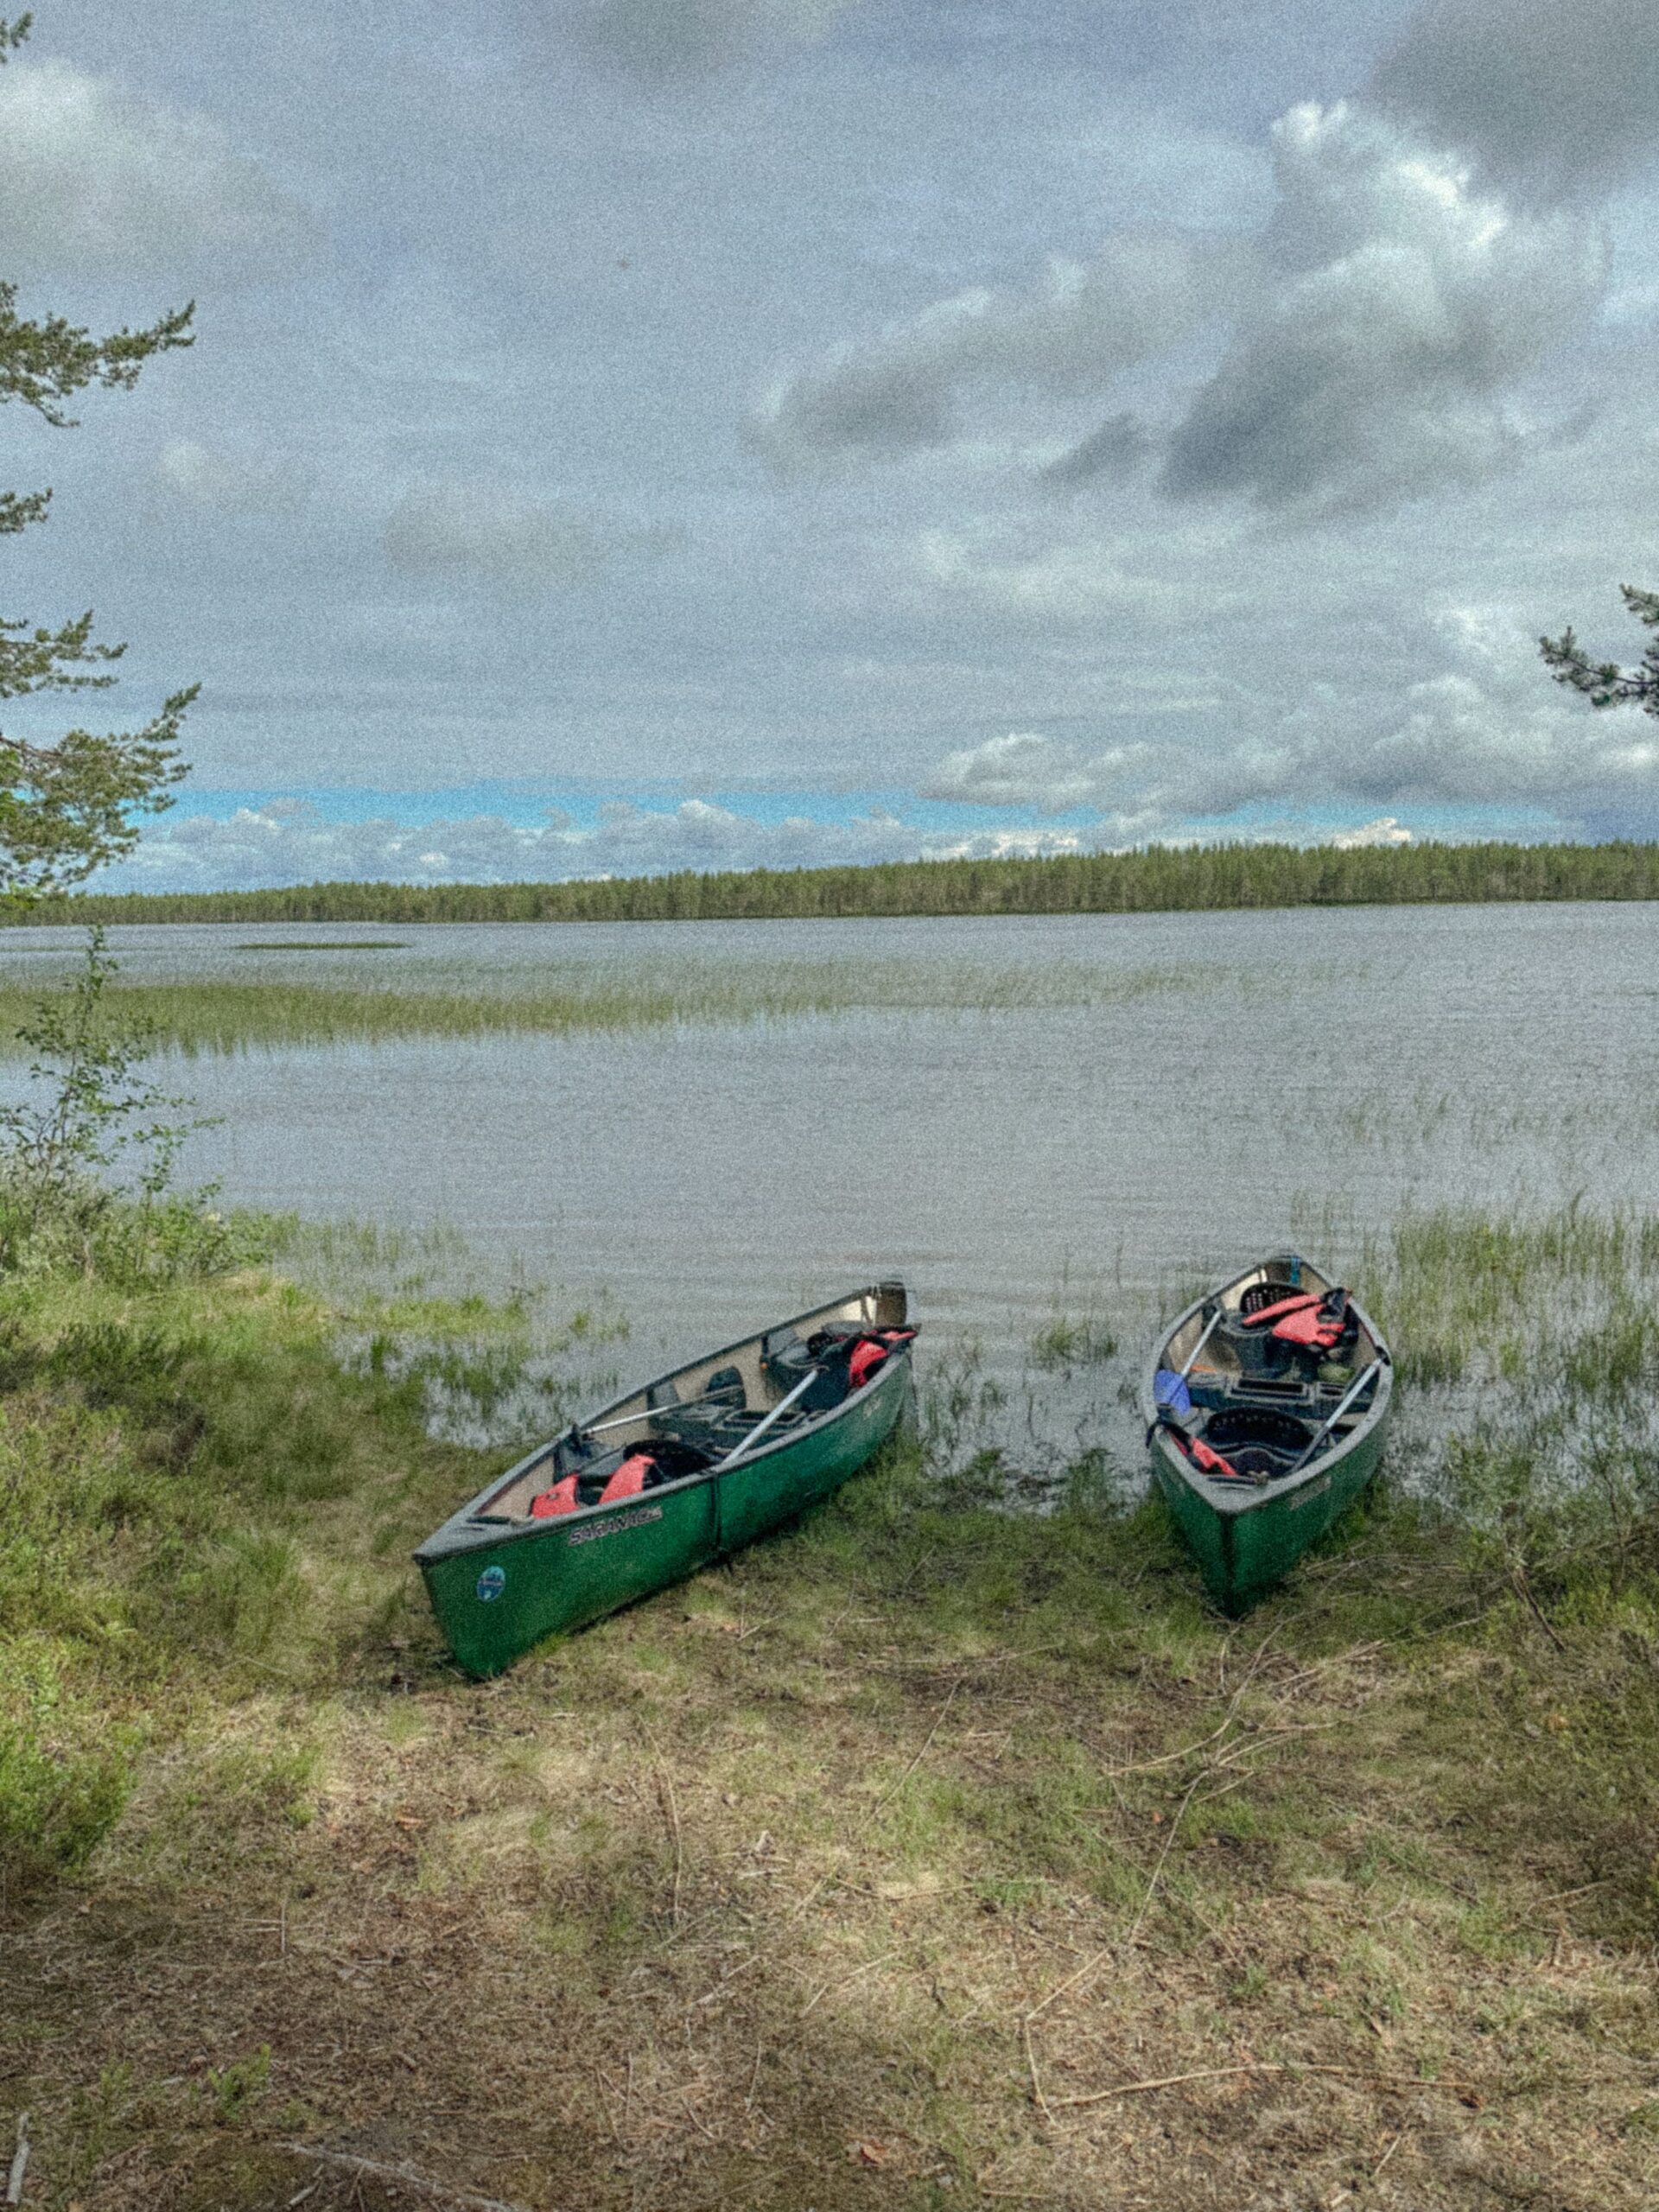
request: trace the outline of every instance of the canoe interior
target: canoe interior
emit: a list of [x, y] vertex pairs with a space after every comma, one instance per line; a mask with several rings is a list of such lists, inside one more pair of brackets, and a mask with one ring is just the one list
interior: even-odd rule
[[[908, 1303], [902, 1285], [892, 1282], [867, 1287], [699, 1357], [609, 1403], [530, 1454], [462, 1510], [445, 1529], [458, 1533], [468, 1524], [480, 1528], [529, 1519], [531, 1501], [564, 1466], [572, 1435], [603, 1428], [607, 1452], [619, 1457], [673, 1430], [675, 1410], [702, 1398], [713, 1377], [735, 1368], [747, 1414], [762, 1417], [782, 1402], [789, 1387], [769, 1372], [762, 1356], [767, 1341], [789, 1330], [803, 1338], [834, 1325], [874, 1328], [903, 1326]], [[790, 1414], [767, 1433], [767, 1440], [782, 1440], [811, 1417]], [[610, 1510], [594, 1505], [580, 1510], [593, 1514]], [[696, 1481], [708, 1470], [699, 1470], [684, 1478]]]
[[[460, 1667], [480, 1679], [499, 1672], [547, 1636], [575, 1629], [693, 1573], [817, 1504], [866, 1464], [912, 1404], [909, 1342], [901, 1340], [855, 1383], [849, 1357], [863, 1332], [903, 1328], [907, 1306], [902, 1285], [887, 1281], [849, 1294], [688, 1363], [588, 1415], [529, 1454], [450, 1517], [415, 1554], [438, 1623]], [[641, 1487], [603, 1501], [609, 1475], [634, 1448], [648, 1444], [653, 1465]], [[577, 1509], [536, 1515], [531, 1506], [541, 1493], [574, 1476]], [[810, 1347], [817, 1331], [840, 1329], [846, 1357]]]
[[[1159, 1339], [1141, 1391], [1154, 1478], [1214, 1596], [1230, 1611], [1239, 1611], [1277, 1582], [1370, 1481], [1380, 1461], [1392, 1408], [1393, 1370], [1386, 1344], [1368, 1315], [1351, 1300], [1358, 1333], [1342, 1357], [1343, 1378], [1321, 1378], [1317, 1354], [1287, 1356], [1278, 1367], [1264, 1361], [1262, 1345], [1238, 1326], [1244, 1294], [1257, 1284], [1321, 1294], [1333, 1287], [1333, 1277], [1298, 1255], [1281, 1254], [1258, 1262], [1193, 1303]], [[1280, 1471], [1253, 1483], [1219, 1482], [1197, 1467], [1156, 1420], [1154, 1376], [1160, 1368], [1179, 1371], [1197, 1351], [1187, 1381], [1195, 1411], [1188, 1425], [1225, 1452], [1229, 1435], [1252, 1433], [1287, 1440]], [[1357, 1381], [1376, 1363], [1376, 1377], [1332, 1424], [1302, 1465], [1300, 1440], [1313, 1443]], [[1218, 1306], [1223, 1320], [1205, 1334]]]

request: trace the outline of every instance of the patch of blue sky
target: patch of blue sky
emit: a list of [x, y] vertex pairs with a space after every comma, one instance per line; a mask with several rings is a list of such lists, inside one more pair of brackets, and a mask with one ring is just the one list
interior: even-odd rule
[[767, 827], [802, 819], [827, 826], [848, 826], [885, 814], [921, 831], [968, 834], [1006, 828], [1083, 832], [1093, 830], [1098, 816], [1091, 806], [1036, 817], [1029, 809], [993, 807], [923, 798], [903, 789], [869, 789], [849, 791], [728, 789], [690, 792], [682, 785], [580, 787], [486, 780], [436, 790], [410, 791], [320, 786], [184, 791], [167, 818], [169, 827], [195, 817], [226, 823], [243, 811], [269, 815], [303, 807], [323, 822], [345, 825], [393, 819], [411, 828], [481, 817], [496, 817], [515, 827], [535, 829], [562, 817], [577, 830], [603, 827], [607, 809], [621, 804], [647, 812], [671, 812], [692, 798]]
[[[671, 813], [692, 798], [766, 829], [804, 820], [828, 829], [852, 827], [881, 816], [928, 837], [1013, 833], [1077, 841], [1085, 847], [1104, 841], [1098, 810], [1089, 804], [1040, 816], [1027, 806], [993, 806], [925, 797], [899, 787], [846, 791], [729, 788], [690, 793], [683, 785], [578, 786], [486, 779], [433, 791], [321, 786], [185, 791], [166, 821], [170, 828], [194, 817], [228, 823], [242, 812], [278, 816], [302, 808], [315, 821], [344, 826], [392, 820], [410, 829], [486, 817], [528, 830], [561, 821], [576, 831], [601, 830], [619, 804], [645, 813]], [[1560, 823], [1547, 808], [1502, 803], [1394, 803], [1384, 817], [1417, 839], [1532, 841], [1560, 836]], [[1292, 842], [1319, 842], [1370, 826], [1363, 811], [1349, 800], [1290, 806], [1263, 799], [1223, 816], [1193, 817], [1184, 834], [1209, 839], [1286, 837]]]

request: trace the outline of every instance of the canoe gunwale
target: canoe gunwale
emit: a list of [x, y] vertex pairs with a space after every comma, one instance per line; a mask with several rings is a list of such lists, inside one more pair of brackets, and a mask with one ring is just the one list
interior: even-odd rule
[[[509, 1491], [570, 1437], [589, 1429], [686, 1372], [727, 1359], [784, 1329], [821, 1318], [858, 1300], [874, 1300], [882, 1294], [903, 1294], [903, 1283], [891, 1277], [858, 1288], [743, 1336], [634, 1387], [547, 1438], [507, 1471], [496, 1476], [418, 1546], [411, 1556], [423, 1567], [467, 1552], [531, 1541], [601, 1522], [639, 1506], [642, 1497], [656, 1503], [720, 1480], [723, 1473], [747, 1471], [823, 1435], [861, 1409], [912, 1364], [910, 1344], [894, 1351], [865, 1384], [820, 1414], [775, 1432], [752, 1453], [739, 1448], [734, 1459], [694, 1471], [634, 1497], [581, 1507], [550, 1520], [518, 1516], [484, 1521], [477, 1517], [490, 1500]], [[643, 1422], [658, 1409], [643, 1405], [639, 1416]]]
[[1148, 1432], [1148, 1446], [1159, 1470], [1178, 1478], [1212, 1513], [1232, 1518], [1282, 1505], [1311, 1483], [1322, 1485], [1386, 1423], [1391, 1409], [1394, 1380], [1392, 1357], [1381, 1332], [1357, 1300], [1350, 1306], [1374, 1345], [1380, 1371], [1368, 1406], [1355, 1422], [1301, 1468], [1258, 1485], [1213, 1481], [1192, 1465], [1169, 1439], [1159, 1420], [1154, 1379], [1171, 1346], [1188, 1323], [1209, 1306], [1260, 1276], [1263, 1270], [1294, 1261], [1329, 1287], [1333, 1279], [1298, 1254], [1282, 1252], [1265, 1255], [1194, 1300], [1157, 1338], [1142, 1384], [1140, 1408]]

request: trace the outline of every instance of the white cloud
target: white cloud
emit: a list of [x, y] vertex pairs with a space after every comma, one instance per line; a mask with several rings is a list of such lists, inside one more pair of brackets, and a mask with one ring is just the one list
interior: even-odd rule
[[172, 818], [147, 834], [132, 858], [99, 877], [97, 888], [111, 890], [270, 887], [328, 880], [390, 880], [415, 882], [550, 880], [697, 869], [804, 867], [917, 857], [992, 856], [1077, 849], [1077, 836], [1035, 829], [995, 829], [968, 835], [920, 830], [879, 808], [849, 823], [823, 823], [804, 815], [769, 823], [696, 798], [667, 809], [620, 803], [604, 808], [595, 826], [579, 827], [555, 810], [539, 825], [525, 826], [489, 815], [412, 824], [389, 817], [354, 823], [330, 822], [311, 804], [293, 798], [238, 810], [226, 821], [202, 816]]
[[1347, 104], [1295, 107], [1274, 127], [1280, 202], [1267, 240], [1277, 279], [1187, 413], [1168, 450], [1162, 481], [1178, 498], [1244, 493], [1269, 507], [1313, 512], [1376, 504], [1489, 476], [1516, 458], [1523, 439], [1503, 410], [1506, 395], [1550, 350], [1591, 321], [1606, 279], [1606, 249], [1601, 229], [1578, 216], [1522, 214], [1475, 183], [1466, 166]]
[[59, 275], [131, 277], [210, 274], [219, 279], [289, 276], [304, 261], [316, 242], [315, 219], [207, 119], [126, 95], [110, 83], [54, 60], [14, 63], [0, 73], [0, 209], [3, 213], [6, 274], [25, 279]]
[[977, 289], [941, 302], [865, 342], [843, 346], [817, 365], [795, 370], [779, 380], [752, 414], [746, 429], [751, 443], [775, 467], [787, 473], [839, 461], [891, 458], [949, 443], [957, 437], [957, 401], [975, 387], [1001, 386], [1059, 393], [1103, 391], [1124, 367], [1178, 343], [1199, 324], [1227, 311], [1239, 295], [1238, 255], [1191, 238], [1125, 236], [1110, 241], [1089, 264], [1055, 257], [1040, 281], [1025, 290]]
[[385, 553], [393, 568], [410, 576], [456, 576], [486, 580], [521, 593], [577, 586], [592, 581], [607, 566], [615, 550], [615, 539], [591, 518], [559, 501], [534, 499], [503, 486], [452, 480], [416, 486], [406, 493], [388, 520], [385, 536]]
[[1156, 772], [1158, 755], [1151, 746], [1125, 747], [1091, 755], [1072, 742], [1032, 733], [1011, 733], [943, 756], [921, 787], [921, 796], [1000, 807], [1020, 807], [1055, 813], [1090, 805], [1109, 804], [1132, 784], [1144, 785]]
[[291, 513], [305, 503], [306, 486], [284, 462], [268, 457], [232, 456], [214, 450], [193, 439], [177, 437], [165, 445], [156, 467], [156, 480], [166, 490], [190, 505], [209, 512], [226, 514]]
[[[1090, 808], [1141, 837], [1187, 834], [1192, 823], [1221, 821], [1245, 808], [1363, 804], [1465, 808], [1527, 806], [1543, 810], [1569, 831], [1611, 817], [1659, 829], [1659, 733], [1639, 714], [1597, 715], [1544, 682], [1532, 639], [1505, 610], [1452, 607], [1438, 618], [1445, 666], [1405, 688], [1399, 706], [1364, 723], [1334, 700], [1313, 702], [1249, 735], [1204, 744], [1141, 739], [1103, 746], [1032, 732], [1009, 733], [944, 755], [918, 787], [925, 796], [1048, 813]], [[1337, 838], [1351, 844], [1405, 842], [1409, 833], [1387, 816]]]
[[1392, 817], [1384, 817], [1351, 830], [1336, 832], [1328, 839], [1331, 845], [1338, 850], [1349, 850], [1396, 847], [1411, 843], [1414, 834]]

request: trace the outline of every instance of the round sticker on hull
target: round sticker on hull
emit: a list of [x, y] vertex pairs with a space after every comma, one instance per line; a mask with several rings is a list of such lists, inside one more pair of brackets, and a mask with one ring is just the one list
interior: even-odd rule
[[480, 1574], [476, 1586], [476, 1595], [480, 1601], [486, 1603], [493, 1601], [499, 1596], [505, 1588], [506, 1577], [505, 1569], [499, 1565], [491, 1565]]

